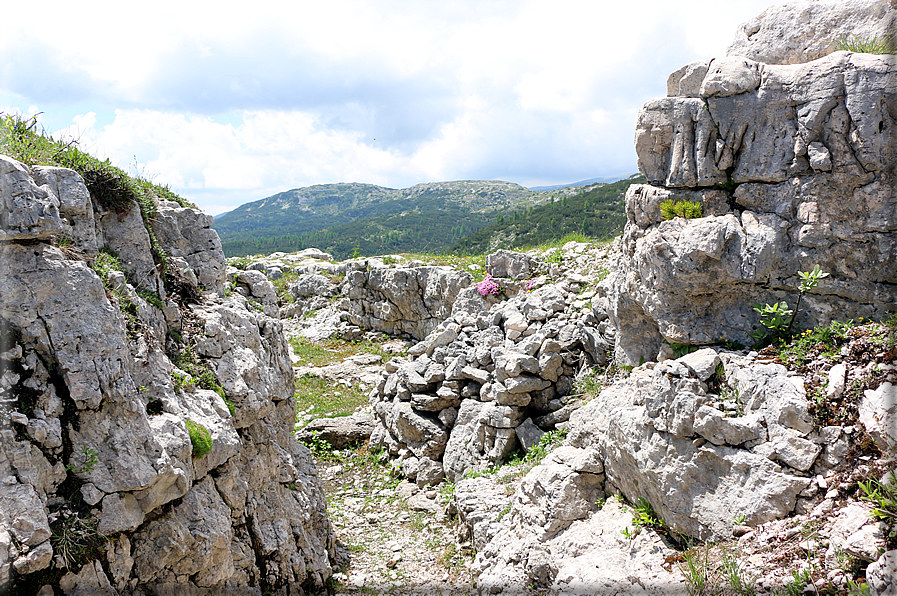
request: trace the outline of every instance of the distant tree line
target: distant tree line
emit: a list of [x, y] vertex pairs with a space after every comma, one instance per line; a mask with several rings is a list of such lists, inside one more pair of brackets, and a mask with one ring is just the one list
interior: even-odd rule
[[620, 233], [625, 222], [624, 194], [630, 184], [645, 182], [644, 176], [637, 177], [601, 186], [542, 205], [487, 213], [475, 213], [440, 198], [427, 197], [418, 201], [415, 209], [399, 211], [397, 202], [385, 201], [372, 210], [375, 215], [300, 233], [287, 233], [262, 237], [248, 231], [222, 236], [222, 245], [227, 256], [243, 256], [281, 251], [292, 252], [312, 247], [328, 251], [338, 259], [349, 257], [357, 246], [362, 255], [371, 255], [410, 252], [481, 254], [488, 250], [491, 239], [496, 235], [514, 239], [505, 249], [536, 245], [560, 238], [571, 232], [577, 232], [601, 240], [612, 238]]
[[530, 207], [499, 215], [494, 224], [466, 236], [452, 246], [451, 252], [462, 254], [481, 254], [487, 251], [493, 238], [497, 236], [508, 240], [498, 243], [508, 249], [534, 246], [555, 240], [575, 231], [599, 240], [610, 239], [621, 233], [626, 220], [624, 198], [626, 191], [631, 184], [647, 182], [645, 178], [639, 175], [539, 206]]

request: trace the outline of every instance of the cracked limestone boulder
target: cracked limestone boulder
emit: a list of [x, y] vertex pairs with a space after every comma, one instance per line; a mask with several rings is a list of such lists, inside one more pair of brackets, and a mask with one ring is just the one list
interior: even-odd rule
[[[335, 543], [326, 512], [326, 502], [310, 453], [289, 434], [295, 422], [292, 367], [281, 323], [252, 309], [239, 293], [225, 299], [209, 291], [192, 304], [174, 291], [162, 310], [136, 292], [138, 288], [166, 296], [139, 209], [115, 213], [95, 204], [75, 172], [57, 168], [36, 169], [41, 187], [23, 178], [29, 170], [14, 168], [19, 185], [0, 183], [0, 202], [9, 206], [23, 187], [37, 197], [62, 196], [60, 231], [74, 234], [77, 248], [88, 254], [91, 245], [83, 232], [92, 228], [97, 242], [116, 248], [126, 270], [102, 280], [88, 264], [36, 237], [0, 242], [0, 590], [66, 593], [126, 593], [254, 591], [261, 585], [320, 590], [332, 572]], [[225, 262], [206, 218], [192, 210], [162, 204], [157, 237], [173, 255], [170, 262], [177, 267], [190, 266], [197, 280], [213, 289]], [[63, 555], [50, 537], [65, 523], [81, 523], [96, 533], [116, 537], [67, 574], [42, 573]], [[192, 420], [211, 432], [211, 451], [197, 454], [185, 423]], [[209, 373], [180, 371], [171, 361], [183, 362], [189, 347], [192, 363]], [[215, 391], [198, 387], [212, 380]]]
[[868, 40], [874, 38], [882, 39], [892, 33], [897, 22], [897, 8], [886, 0], [825, 0], [812, 2], [804, 1], [772, 6], [756, 17], [749, 20], [740, 26], [732, 43], [727, 50], [727, 56], [741, 56], [768, 64], [798, 64], [818, 59], [837, 50], [839, 40], [846, 39]]
[[[811, 270], [816, 263], [829, 275], [814, 292], [804, 296], [795, 326], [803, 328], [825, 325], [835, 318], [885, 317], [886, 305], [897, 302], [897, 218], [894, 170], [897, 159], [897, 121], [890, 107], [897, 97], [897, 65], [885, 56], [838, 51], [803, 64], [773, 65], [735, 55], [710, 62], [697, 96], [662, 98], [645, 103], [637, 122], [636, 145], [640, 168], [653, 186], [631, 186], [626, 195], [627, 224], [624, 230], [620, 267], [609, 276], [609, 317], [618, 330], [615, 353], [623, 364], [653, 359], [662, 343], [711, 344], [722, 337], [751, 346], [758, 317], [752, 306], [784, 300], [793, 306], [799, 283], [797, 272]], [[660, 202], [688, 200], [702, 204], [703, 218], [662, 220]]]
[[0, 211], [4, 215], [0, 219], [0, 240], [20, 240], [45, 239], [64, 231], [65, 224], [59, 213], [60, 203], [58, 198], [47, 185], [39, 186], [32, 177], [29, 169], [24, 164], [6, 156], [0, 155], [0, 198], [4, 201], [0, 205]]
[[197, 276], [199, 284], [206, 290], [222, 293], [226, 277], [226, 264], [218, 235], [211, 227], [215, 218], [196, 209], [182, 207], [177, 203], [170, 201], [160, 201], [157, 215], [151, 221], [153, 231], [169, 256], [185, 259]]
[[719, 539], [732, 537], [732, 511], [742, 512], [751, 526], [784, 516], [793, 510], [799, 493], [809, 485], [810, 479], [793, 474], [764, 455], [748, 449], [693, 441], [689, 427], [694, 428], [694, 419], [705, 399], [699, 387], [691, 405], [660, 407], [669, 373], [644, 367], [635, 369], [628, 379], [612, 386], [571, 415], [567, 443], [577, 447], [594, 449], [602, 455], [606, 477], [632, 501], [644, 497], [671, 527], [685, 534], [703, 539]]

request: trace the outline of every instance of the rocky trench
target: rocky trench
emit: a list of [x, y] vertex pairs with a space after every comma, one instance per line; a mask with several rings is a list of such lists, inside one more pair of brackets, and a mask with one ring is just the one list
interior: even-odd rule
[[[330, 441], [345, 453], [346, 441], [368, 441], [365, 452], [392, 456], [376, 475], [343, 462], [319, 460], [322, 477], [333, 486], [331, 516], [344, 551], [336, 589], [470, 593], [552, 593], [687, 592], [680, 564], [688, 540], [706, 540], [720, 557], [738, 553], [740, 569], [765, 593], [780, 590], [810, 561], [821, 585], [836, 592], [857, 578], [857, 569], [878, 580], [889, 572], [888, 560], [876, 563], [886, 545], [886, 528], [870, 517], [871, 505], [860, 500], [856, 480], [886, 475], [880, 453], [862, 451], [870, 442], [893, 449], [894, 412], [889, 405], [897, 376], [893, 351], [874, 347], [888, 332], [883, 326], [857, 326], [835, 356], [818, 354], [798, 370], [768, 355], [709, 346], [677, 358], [668, 347], [653, 361], [615, 375], [605, 373], [614, 336], [590, 329], [602, 343], [584, 341], [589, 322], [606, 320], [600, 280], [619, 247], [572, 244], [548, 255], [501, 253], [489, 257], [489, 274], [508, 273], [508, 261], [517, 261], [523, 280], [495, 277], [504, 294], [482, 296], [475, 285], [459, 292], [450, 317], [420, 341], [408, 338], [408, 354], [375, 364], [321, 368], [320, 375], [367, 386], [371, 403], [348, 418], [314, 420], [299, 436], [302, 440]], [[544, 433], [565, 431], [565, 441], [538, 462], [508, 464], [510, 454], [531, 451]], [[840, 420], [826, 420], [807, 397], [821, 388], [832, 402], [851, 404]], [[637, 528], [632, 513], [643, 498], [664, 523], [661, 531]], [[337, 318], [320, 311], [312, 318], [292, 320], [290, 333], [300, 334]], [[425, 512], [435, 538], [429, 542], [409, 531], [416, 511]], [[576, 338], [551, 365], [551, 349], [561, 328]], [[515, 421], [500, 435], [494, 410]], [[448, 564], [441, 557], [449, 550], [472, 555]], [[507, 390], [534, 381], [545, 388], [515, 393]], [[339, 328], [351, 338], [365, 335], [343, 322]], [[450, 456], [452, 441], [463, 446], [462, 457]], [[459, 383], [446, 371], [466, 369]], [[464, 418], [460, 413], [468, 409], [487, 413]], [[369, 261], [363, 267], [386, 267]]]

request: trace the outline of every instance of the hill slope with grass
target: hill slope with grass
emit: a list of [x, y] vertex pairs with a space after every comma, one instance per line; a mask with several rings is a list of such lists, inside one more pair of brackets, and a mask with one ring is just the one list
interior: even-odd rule
[[590, 187], [570, 196], [561, 197], [544, 204], [499, 215], [494, 223], [461, 239], [451, 247], [451, 251], [466, 254], [484, 254], [499, 248], [516, 248], [540, 245], [573, 233], [605, 241], [621, 233], [626, 220], [624, 198], [629, 185], [647, 182], [643, 176], [635, 175], [617, 182]]
[[[369, 184], [351, 183], [319, 185], [287, 191], [239, 207], [217, 219], [214, 226], [221, 238], [226, 254], [233, 256], [276, 250], [295, 250], [351, 234], [370, 246], [404, 246], [403, 238], [410, 232], [423, 235], [439, 227], [437, 244], [448, 244], [494, 220], [494, 212], [516, 205], [535, 205], [559, 193], [536, 192], [513, 183], [498, 181], [455, 181], [422, 184], [404, 189], [391, 189]], [[349, 225], [360, 220], [370, 220], [370, 224], [357, 228], [335, 228]], [[378, 241], [371, 238], [396, 230], [390, 238]], [[321, 236], [313, 233], [323, 229], [334, 229], [333, 234]], [[440, 231], [450, 223], [447, 236]], [[339, 243], [334, 249], [341, 252]]]
[[580, 232], [590, 236], [610, 237], [622, 229], [622, 195], [634, 179], [610, 184], [562, 188], [549, 191], [533, 191], [512, 183], [497, 181], [463, 181], [422, 184], [407, 189], [397, 190], [366, 184], [331, 184], [293, 190], [242, 206], [216, 220], [213, 227], [219, 232], [226, 255], [235, 256], [296, 251], [311, 247], [320, 248], [341, 259], [356, 252], [367, 255], [409, 252], [445, 252], [468, 236], [495, 223], [509, 222], [498, 230], [525, 228], [524, 222], [533, 214], [537, 219], [537, 228], [523, 235], [527, 242], [537, 243], [559, 238], [570, 232]]

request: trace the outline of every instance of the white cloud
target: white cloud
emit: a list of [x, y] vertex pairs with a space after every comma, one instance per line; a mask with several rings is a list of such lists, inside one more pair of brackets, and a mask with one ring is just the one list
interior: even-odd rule
[[[49, 2], [38, 26], [13, 28], [0, 38], [0, 53], [9, 59], [0, 72], [0, 103], [28, 105], [27, 115], [44, 106], [60, 134], [79, 138], [81, 145], [127, 169], [145, 173], [215, 211], [290, 188], [324, 182], [359, 181], [396, 187], [432, 180], [480, 177], [554, 183], [632, 171], [636, 167], [632, 143], [635, 114], [645, 100], [664, 91], [667, 74], [689, 61], [723, 54], [739, 23], [761, 12], [770, 0], [689, 1], [645, 0], [611, 3], [588, 0], [455, 0], [446, 3], [411, 0], [340, 0], [254, 5], [252, 10], [228, 11], [201, 3], [160, 0], [151, 6], [88, 1], [77, 4]], [[30, 8], [21, 3], [6, 9], [9, 22], [31, 23]], [[95, 26], [102, 14], [102, 32]]]

